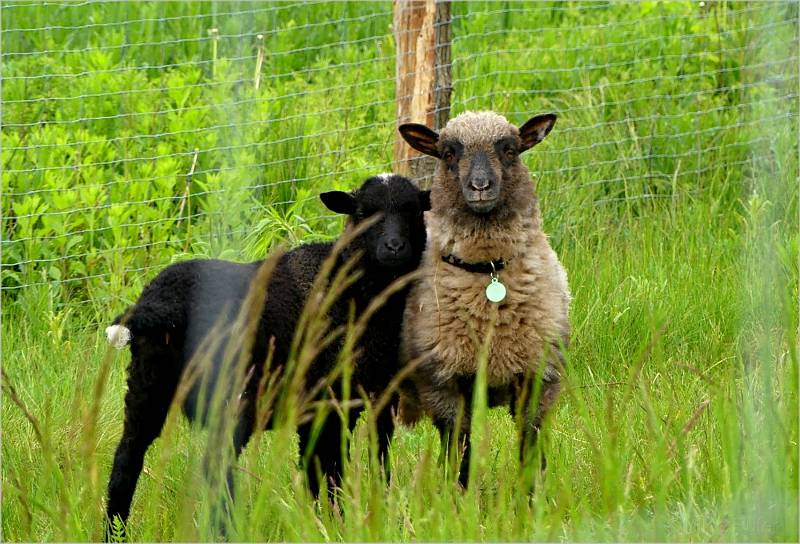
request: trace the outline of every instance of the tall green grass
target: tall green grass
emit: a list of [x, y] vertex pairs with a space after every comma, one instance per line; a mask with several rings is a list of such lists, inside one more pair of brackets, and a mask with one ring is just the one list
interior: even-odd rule
[[[503, 409], [490, 411], [475, 446], [476, 484], [463, 494], [441, 474], [436, 433], [428, 423], [414, 430], [399, 429], [392, 448], [393, 479], [388, 489], [368, 470], [365, 427], [358, 426], [339, 512], [313, 503], [302, 490], [290, 433], [269, 432], [246, 449], [237, 469], [236, 538], [249, 539], [431, 539], [792, 540], [797, 538], [797, 252], [796, 215], [775, 216], [779, 203], [755, 196], [727, 214], [715, 214], [706, 202], [682, 201], [672, 209], [654, 210], [647, 217], [602, 224], [590, 214], [585, 221], [606, 232], [593, 236], [569, 236], [559, 248], [574, 287], [574, 344], [569, 353], [566, 390], [545, 430], [544, 447], [550, 464], [532, 499], [519, 493], [513, 424]], [[7, 540], [82, 540], [99, 538], [103, 511], [102, 496], [121, 424], [125, 354], [110, 354], [95, 323], [48, 313], [28, 322], [6, 323], [3, 334], [6, 378], [37, 423], [41, 436], [7, 395], [3, 407], [3, 531]], [[191, 492], [200, 477], [205, 434], [180, 420], [151, 448], [134, 502], [130, 531], [135, 540], [211, 539], [216, 534], [202, 513], [209, 505]], [[106, 394], [97, 398], [97, 382], [106, 386]]]
[[[536, 177], [548, 233], [569, 274], [574, 300], [571, 316], [574, 329], [564, 392], [543, 433], [548, 469], [531, 497], [519, 492], [514, 427], [505, 410], [477, 411], [474, 486], [462, 493], [438, 464], [439, 440], [431, 424], [397, 431], [392, 448], [393, 476], [387, 489], [371, 468], [366, 425], [357, 427], [339, 509], [314, 503], [303, 491], [291, 431], [266, 432], [246, 449], [237, 466], [234, 539], [252, 540], [798, 540], [798, 203], [797, 4], [746, 3], [543, 3], [488, 3], [454, 4], [454, 111], [492, 107], [517, 122], [546, 109], [561, 112], [555, 131], [527, 160]], [[108, 351], [101, 330], [169, 260], [196, 254], [241, 259], [263, 256], [278, 243], [330, 237], [341, 225], [322, 214], [314, 195], [323, 187], [354, 187], [363, 176], [388, 169], [393, 138], [394, 47], [388, 31], [391, 4], [322, 3], [309, 6], [247, 3], [114, 3], [56, 8], [31, 5], [3, 9], [3, 29], [57, 26], [193, 15], [185, 20], [2, 34], [2, 53], [185, 39], [169, 45], [4, 58], [3, 75], [92, 71], [78, 80], [3, 81], [3, 101], [141, 89], [120, 102], [99, 97], [62, 105], [49, 101], [4, 105], [4, 124], [197, 107], [159, 116], [144, 115], [87, 122], [76, 128], [44, 123], [28, 129], [3, 127], [3, 263], [52, 259], [45, 264], [3, 267], [3, 287], [42, 284], [3, 292], [2, 531], [5, 540], [94, 540], [102, 537], [103, 499], [114, 448], [121, 433], [126, 354]], [[175, 417], [174, 426], [149, 451], [131, 513], [130, 535], [135, 540], [214, 540], [209, 501], [197, 491], [208, 434]], [[267, 42], [278, 53], [265, 61], [264, 80], [258, 93], [250, 84], [252, 60], [230, 60], [254, 54], [250, 31], [276, 29]], [[165, 137], [10, 151], [9, 147], [175, 132]], [[70, 211], [97, 202], [109, 207], [9, 222], [31, 210]], [[195, 148], [201, 149], [188, 203], [179, 206]], [[206, 34], [213, 23], [222, 36], [214, 60], [210, 42], [185, 40]], [[175, 63], [171, 69], [130, 70], [114, 77], [97, 70]], [[158, 161], [115, 162], [98, 167], [85, 164], [159, 155]], [[225, 17], [222, 12], [257, 9], [251, 17]], [[346, 18], [337, 28], [304, 24]], [[42, 170], [42, 166], [78, 165], [66, 172]], [[101, 277], [64, 284], [58, 279]]]

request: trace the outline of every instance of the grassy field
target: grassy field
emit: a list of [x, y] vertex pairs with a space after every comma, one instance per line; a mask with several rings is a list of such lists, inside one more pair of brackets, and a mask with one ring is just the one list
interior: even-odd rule
[[[454, 110], [494, 108], [518, 123], [543, 110], [560, 112], [553, 134], [527, 159], [539, 187], [547, 231], [569, 274], [574, 300], [566, 389], [543, 434], [549, 469], [532, 497], [519, 493], [513, 424], [505, 410], [477, 411], [474, 486], [462, 493], [437, 464], [439, 439], [430, 423], [397, 432], [392, 448], [393, 478], [387, 489], [368, 461], [364, 424], [357, 428], [339, 511], [313, 502], [301, 489], [293, 433], [284, 429], [256, 436], [238, 463], [234, 540], [798, 540], [798, 258], [798, 5], [786, 3], [625, 3], [461, 3], [454, 6]], [[110, 352], [100, 331], [169, 262], [195, 254], [243, 260], [264, 255], [278, 243], [332, 237], [341, 225], [322, 212], [315, 195], [324, 188], [352, 188], [366, 175], [389, 169], [393, 142], [394, 56], [390, 3], [324, 3], [309, 5], [224, 3], [87, 4], [73, 7], [2, 6], [3, 99], [2, 536], [4, 540], [84, 541], [101, 539], [105, 486], [121, 426], [127, 353]], [[213, 438], [176, 416], [149, 452], [133, 504], [130, 533], [133, 540], [210, 540], [209, 501], [203, 498], [200, 457]], [[268, 51], [259, 90], [253, 85], [254, 33], [265, 32]], [[196, 148], [198, 160], [189, 195], [182, 197]], [[207, 31], [214, 26], [221, 37], [215, 49]]]

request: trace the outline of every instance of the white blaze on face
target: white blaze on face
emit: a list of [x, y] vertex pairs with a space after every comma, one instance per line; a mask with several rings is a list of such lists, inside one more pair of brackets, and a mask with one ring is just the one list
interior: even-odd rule
[[108, 342], [117, 349], [121, 349], [130, 343], [131, 337], [131, 332], [127, 327], [120, 325], [111, 325], [105, 329]]
[[388, 181], [390, 177], [394, 175], [393, 173], [382, 173], [375, 176], [380, 179], [383, 184], [388, 184]]

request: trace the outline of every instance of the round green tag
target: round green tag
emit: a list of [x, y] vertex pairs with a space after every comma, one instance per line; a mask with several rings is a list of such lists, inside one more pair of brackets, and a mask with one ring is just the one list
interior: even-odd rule
[[502, 301], [506, 296], [506, 289], [504, 285], [500, 282], [498, 278], [492, 277], [490, 284], [486, 288], [486, 295], [487, 299], [494, 303], [498, 303]]

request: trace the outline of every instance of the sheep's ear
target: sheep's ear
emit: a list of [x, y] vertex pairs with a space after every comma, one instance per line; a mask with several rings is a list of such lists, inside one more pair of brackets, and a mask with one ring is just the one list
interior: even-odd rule
[[520, 138], [522, 145], [521, 152], [525, 151], [533, 147], [543, 140], [549, 133], [555, 124], [557, 117], [553, 112], [547, 114], [539, 115], [534, 117], [529, 120], [519, 128]]
[[424, 125], [413, 123], [408, 123], [399, 126], [399, 130], [402, 136], [411, 147], [427, 155], [439, 158], [441, 157], [437, 148], [437, 144], [439, 137], [438, 133]]
[[431, 199], [430, 201], [431, 191], [429, 190], [424, 190], [419, 192], [419, 200], [422, 211], [429, 211], [431, 208]]
[[336, 213], [352, 215], [356, 212], [357, 206], [355, 198], [349, 193], [341, 191], [331, 191], [322, 193], [320, 195], [321, 200], [328, 209]]

